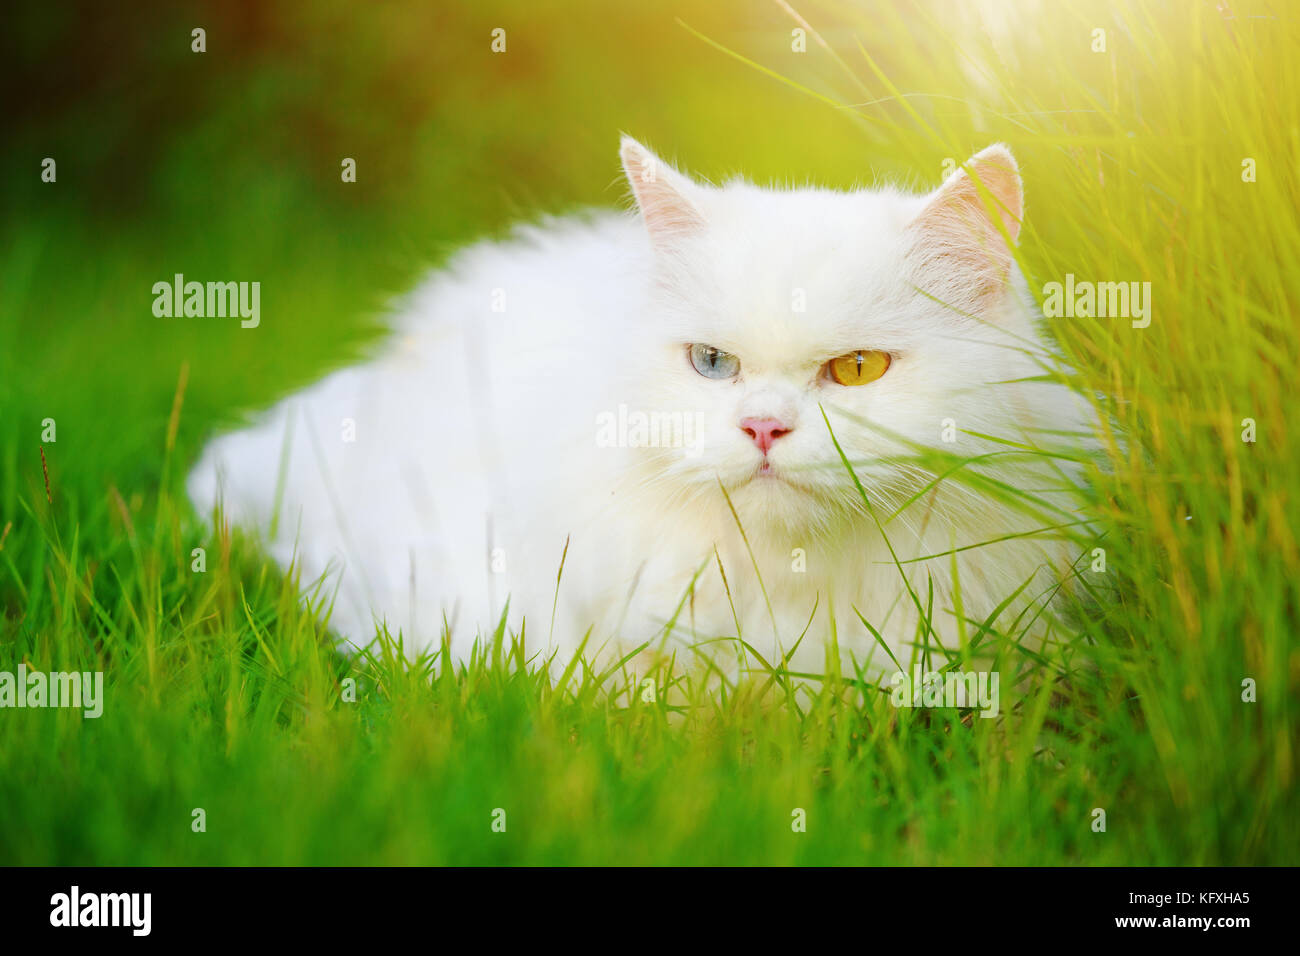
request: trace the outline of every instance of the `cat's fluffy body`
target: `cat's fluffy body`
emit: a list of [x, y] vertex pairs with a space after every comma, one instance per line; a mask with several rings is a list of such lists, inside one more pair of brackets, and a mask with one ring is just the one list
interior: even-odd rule
[[[1019, 176], [1008, 152], [997, 146], [971, 160], [984, 196], [977, 210], [965, 170], [928, 197], [890, 189], [766, 191], [740, 181], [714, 188], [688, 180], [627, 139], [622, 153], [640, 215], [604, 213], [522, 227], [510, 239], [469, 247], [406, 299], [377, 355], [282, 401], [249, 428], [215, 439], [189, 478], [189, 495], [205, 514], [220, 499], [228, 519], [259, 534], [276, 561], [334, 596], [331, 626], [353, 644], [368, 644], [381, 621], [411, 649], [438, 643], [446, 626], [457, 658], [494, 627], [508, 596], [510, 629], [525, 627], [529, 652], [557, 649], [563, 661], [590, 629], [588, 652], [625, 650], [662, 635], [665, 619], [678, 615], [670, 644], [699, 643], [740, 631], [763, 655], [781, 656], [807, 629], [793, 668], [820, 671], [833, 628], [845, 658], [867, 659], [876, 643], [853, 610], [861, 612], [905, 662], [918, 616], [893, 559], [836, 451], [819, 404], [882, 521], [934, 477], [899, 460], [908, 451], [890, 436], [969, 456], [1007, 449], [976, 435], [1035, 442], [1043, 430], [1083, 431], [1088, 414], [1066, 387], [1041, 382], [1045, 350], [1022, 279], [985, 214], [992, 196], [1014, 237], [1020, 214]], [[884, 526], [901, 562], [1070, 520], [1072, 474], [1032, 460], [1000, 466], [996, 457], [971, 467], [1037, 494], [1038, 515], [996, 503], [953, 481], [941, 481]], [[1070, 555], [1061, 540], [1031, 535], [956, 553], [964, 616], [978, 621], [1040, 568], [1043, 590]], [[622, 405], [628, 413], [684, 413], [705, 426], [691, 448], [610, 447], [597, 436]], [[933, 618], [945, 643], [956, 646], [952, 556], [903, 565], [922, 603], [933, 588]], [[828, 359], [858, 349], [887, 350], [893, 362], [881, 379], [857, 388], [833, 384], [821, 372]], [[687, 357], [689, 343], [704, 343], [738, 356], [741, 373], [724, 382], [699, 375]], [[756, 475], [764, 455], [737, 423], [748, 417], [777, 418], [790, 428], [768, 454], [777, 476]]]

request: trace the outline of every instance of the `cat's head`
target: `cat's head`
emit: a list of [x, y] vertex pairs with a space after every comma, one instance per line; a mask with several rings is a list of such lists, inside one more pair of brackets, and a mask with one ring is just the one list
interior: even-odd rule
[[862, 513], [861, 499], [835, 441], [869, 494], [889, 507], [918, 492], [929, 477], [907, 463], [918, 445], [942, 448], [949, 434], [1007, 434], [1009, 423], [1024, 415], [1016, 396], [994, 384], [1032, 373], [1022, 351], [1034, 332], [1023, 301], [1012, 287], [1016, 271], [1010, 247], [1021, 227], [1022, 191], [1017, 165], [1005, 146], [994, 145], [977, 154], [930, 195], [915, 196], [893, 189], [840, 192], [819, 189], [769, 190], [738, 181], [717, 187], [692, 181], [633, 140], [625, 137], [620, 155], [653, 251], [652, 304], [634, 354], [624, 357], [636, 406], [693, 417], [681, 446], [643, 449], [653, 479], [679, 500], [718, 495], [719, 481], [748, 520], [796, 531], [840, 526], [845, 513]]

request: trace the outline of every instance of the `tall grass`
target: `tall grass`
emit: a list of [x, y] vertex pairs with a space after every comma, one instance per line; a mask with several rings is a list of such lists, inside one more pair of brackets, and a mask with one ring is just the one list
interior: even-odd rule
[[[140, 51], [135, 70], [176, 80], [166, 97], [189, 104], [154, 147], [131, 122], [110, 81], [25, 123], [4, 172], [15, 199], [0, 238], [0, 670], [104, 670], [107, 702], [101, 719], [66, 710], [0, 710], [0, 861], [7, 863], [1294, 863], [1299, 813], [1295, 791], [1298, 590], [1296, 440], [1287, 424], [1297, 390], [1299, 25], [1283, 6], [1133, 3], [988, 4], [989, 19], [949, 4], [719, 6], [698, 14], [652, 5], [614, 14], [597, 5], [503, 8], [512, 52], [489, 59], [486, 12], [421, 13], [417, 6], [358, 22], [349, 41], [333, 4], [268, 6], [261, 22], [220, 31], [206, 62]], [[595, 671], [581, 662], [557, 681], [500, 629], [468, 665], [446, 667], [436, 650], [411, 660], [388, 634], [352, 658], [333, 650], [325, 597], [303, 604], [299, 585], [237, 534], [210, 531], [181, 497], [182, 475], [210, 429], [339, 363], [369, 336], [382, 301], [455, 244], [536, 209], [615, 200], [613, 145], [624, 127], [716, 178], [730, 171], [848, 185], [878, 176], [925, 187], [991, 140], [1012, 145], [1027, 183], [1022, 265], [1034, 290], [1064, 278], [1152, 282], [1154, 313], [1148, 329], [1110, 318], [1050, 322], [1079, 385], [1104, 412], [1090, 545], [1105, 548], [1106, 571], [1080, 563], [1078, 614], [1064, 654], [1042, 664], [1014, 618], [971, 623], [1041, 679], [1007, 686], [997, 720], [955, 710], [900, 710], [833, 671], [815, 681], [769, 668], [721, 689], [678, 659]], [[151, 317], [148, 288], [175, 272], [261, 278], [267, 319], [256, 332]], [[31, 185], [50, 141], [61, 149], [58, 186]], [[145, 9], [134, 23], [161, 41], [180, 20]], [[355, 194], [329, 181], [364, 142]], [[314, 39], [317, 61], [294, 49], [287, 22]], [[803, 25], [808, 53], [792, 53], [790, 30]], [[345, 89], [332, 109], [314, 94]], [[98, 153], [75, 132], [97, 130]]]

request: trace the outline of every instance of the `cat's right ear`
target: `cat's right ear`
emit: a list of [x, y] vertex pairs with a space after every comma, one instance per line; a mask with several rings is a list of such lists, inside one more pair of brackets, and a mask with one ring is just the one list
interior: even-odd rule
[[1010, 244], [1017, 240], [1023, 216], [1023, 191], [1018, 167], [1008, 147], [996, 143], [976, 154], [954, 173], [926, 200], [923, 209], [909, 227], [918, 259], [931, 276], [939, 275], [978, 295], [979, 303], [1001, 295], [1014, 257]]
[[702, 188], [674, 169], [631, 137], [624, 135], [621, 140], [620, 153], [624, 170], [643, 221], [655, 245], [666, 245], [696, 233], [704, 228], [705, 222], [695, 200]]

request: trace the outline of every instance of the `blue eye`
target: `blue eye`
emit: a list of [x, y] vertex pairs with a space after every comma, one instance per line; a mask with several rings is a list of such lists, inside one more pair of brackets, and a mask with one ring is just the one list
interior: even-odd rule
[[713, 379], [725, 379], [735, 377], [741, 368], [738, 358], [731, 354], [707, 345], [695, 344], [690, 346], [689, 354], [692, 365], [698, 373], [705, 377]]

